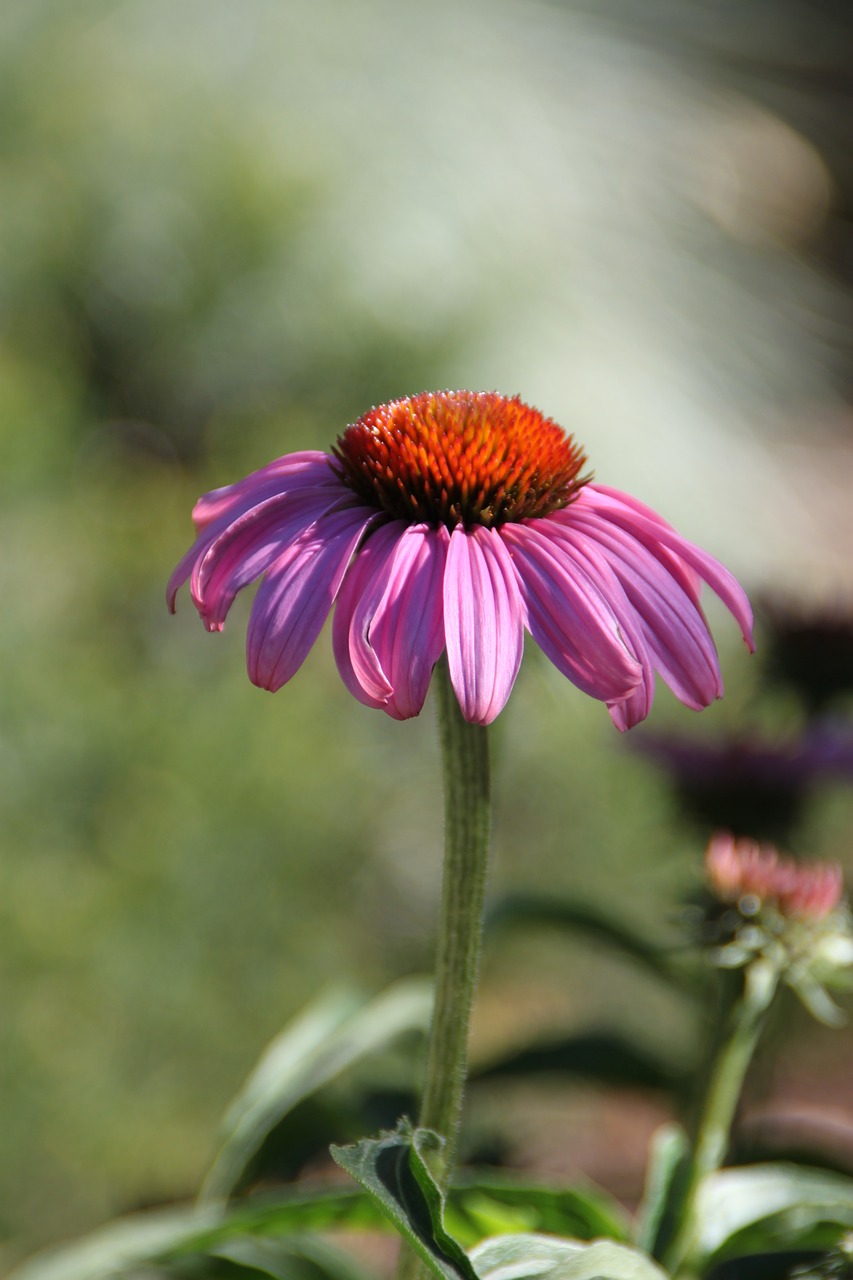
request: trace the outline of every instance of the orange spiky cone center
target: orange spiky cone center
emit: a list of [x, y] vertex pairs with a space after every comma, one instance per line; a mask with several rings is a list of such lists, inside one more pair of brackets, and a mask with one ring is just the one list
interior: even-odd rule
[[532, 517], [541, 517], [567, 506], [590, 477], [579, 474], [586, 461], [583, 451], [558, 425], [518, 399], [491, 393], [453, 392], [424, 393], [374, 408], [343, 432], [333, 450], [340, 464], [344, 481], [363, 499], [394, 517], [414, 523], [494, 527]]

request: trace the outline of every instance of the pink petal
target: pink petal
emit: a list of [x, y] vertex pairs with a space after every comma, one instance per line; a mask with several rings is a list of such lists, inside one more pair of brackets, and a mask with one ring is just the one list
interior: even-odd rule
[[647, 547], [605, 518], [591, 513], [576, 520], [574, 527], [578, 536], [596, 543], [602, 548], [619, 580], [642, 628], [644, 636], [656, 668], [681, 701], [694, 709], [705, 707], [722, 694], [723, 689], [716, 649], [705, 619], [693, 600]]
[[299, 538], [273, 565], [260, 585], [252, 607], [247, 635], [247, 663], [250, 679], [261, 687], [274, 691], [287, 682], [300, 667], [320, 632], [359, 542], [375, 515], [366, 514], [364, 507], [330, 513]]
[[[738, 623], [748, 647], [754, 652], [752, 611], [745, 593], [733, 575], [713, 557], [679, 535], [661, 520], [648, 517], [636, 502], [628, 505], [623, 494], [618, 497], [596, 486], [587, 500], [601, 516], [619, 526], [638, 540], [659, 559], [664, 560], [661, 551], [673, 553], [708, 584], [724, 603]], [[570, 507], [565, 510], [567, 515], [572, 511]]]
[[396, 719], [406, 719], [418, 715], [423, 707], [434, 667], [445, 647], [443, 589], [449, 534], [443, 526], [436, 529], [422, 524], [407, 527], [397, 544], [384, 592], [369, 627], [369, 640], [390, 683], [392, 691], [384, 709]]
[[624, 505], [633, 511], [652, 521], [669, 529], [673, 529], [672, 525], [653, 509], [628, 493], [597, 483], [592, 483], [585, 487], [583, 492], [590, 490], [594, 493], [598, 493]]
[[191, 582], [193, 600], [209, 630], [220, 630], [238, 591], [266, 571], [287, 549], [290, 544], [307, 531], [342, 500], [336, 491], [311, 489], [305, 492], [278, 494], [259, 503], [232, 520], [225, 530], [212, 539], [194, 567]]
[[195, 565], [199, 558], [204, 553], [212, 538], [207, 534], [202, 534], [195, 541], [179, 562], [169, 579], [166, 591], [166, 600], [170, 612], [174, 614], [176, 610], [177, 593], [190, 576]]
[[[598, 512], [603, 504], [597, 500], [602, 495], [605, 504], [616, 502], [624, 508], [627, 515], [636, 512], [660, 526], [673, 532], [672, 526], [650, 508], [628, 494], [591, 483], [583, 489], [576, 502], [561, 511], [553, 513], [553, 519], [570, 527], [576, 514]], [[692, 568], [663, 545], [658, 544], [655, 554], [698, 606], [701, 595], [702, 579]]]
[[234, 517], [247, 507], [274, 493], [288, 493], [300, 488], [325, 487], [344, 487], [338, 475], [333, 468], [331, 455], [318, 451], [304, 451], [286, 455], [255, 471], [235, 483], [214, 490], [201, 497], [193, 509], [192, 516], [197, 532], [201, 533], [214, 521], [226, 516]]
[[587, 538], [574, 535], [569, 529], [559, 528], [559, 535], [573, 550], [603, 598], [608, 601], [618, 621], [620, 631], [630, 651], [635, 655], [642, 669], [642, 679], [634, 691], [624, 698], [608, 702], [608, 709], [616, 727], [623, 732], [644, 720], [650, 712], [654, 701], [655, 683], [654, 668], [640, 622], [620, 582], [600, 548]]
[[236, 520], [266, 500], [313, 490], [319, 496], [334, 495], [352, 500], [354, 496], [330, 467], [328, 454], [313, 453], [289, 455], [234, 484], [211, 492], [200, 499], [192, 513], [199, 535], [171, 574], [166, 593], [169, 610], [174, 613], [177, 593], [211, 545]]
[[589, 695], [607, 702], [626, 698], [642, 681], [642, 668], [620, 634], [619, 622], [606, 595], [600, 589], [570, 544], [558, 536], [549, 519], [536, 519], [517, 525], [505, 525], [501, 534], [511, 551], [526, 613], [526, 625], [539, 646], [559, 670]]
[[523, 608], [510, 555], [497, 531], [479, 527], [467, 532], [458, 525], [450, 535], [444, 583], [444, 608], [446, 640], [450, 677], [464, 717], [470, 723], [488, 724], [498, 715], [506, 703], [518, 672], [523, 650]]
[[347, 573], [336, 602], [332, 633], [333, 651], [340, 674], [348, 690], [363, 704], [376, 709], [384, 708], [393, 690], [368, 637], [373, 616], [385, 590], [390, 564], [406, 526], [402, 521], [394, 521], [377, 528], [366, 538]]

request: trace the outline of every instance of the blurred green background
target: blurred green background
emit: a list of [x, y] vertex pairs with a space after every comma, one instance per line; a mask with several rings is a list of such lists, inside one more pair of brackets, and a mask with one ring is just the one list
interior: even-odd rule
[[[324, 448], [369, 405], [427, 388], [461, 385], [520, 394], [577, 433], [600, 481], [635, 492], [729, 564], [750, 588], [824, 605], [849, 602], [852, 462], [851, 25], [843, 5], [602, 3], [345, 4], [342, 0], [9, 0], [0, 13], [0, 630], [4, 672], [0, 729], [0, 1228], [12, 1255], [138, 1205], [191, 1194], [211, 1153], [217, 1118], [266, 1042], [303, 1003], [342, 975], [376, 989], [396, 975], [428, 968], [439, 871], [440, 801], [431, 712], [400, 726], [346, 695], [324, 639], [291, 685], [273, 698], [249, 686], [242, 656], [248, 601], [239, 600], [223, 636], [205, 636], [187, 598], [167, 616], [164, 583], [191, 538], [189, 511], [197, 496], [295, 448]], [[678, 820], [663, 780], [619, 739], [604, 710], [569, 687], [532, 648], [495, 738], [496, 843], [493, 887], [597, 897], [654, 934], [695, 872], [702, 840]], [[519, 937], [489, 950], [477, 1033], [482, 1051], [539, 1029], [610, 1015], [648, 1041], [691, 1034], [642, 979], [582, 948]], [[727, 616], [711, 607], [730, 693], [698, 722], [662, 690], [652, 726], [711, 736], [750, 717], [770, 735], [795, 730], [799, 711], [784, 697], [755, 704], [758, 679]], [[850, 792], [825, 788], [808, 811], [798, 851], [848, 860]], [[642, 1116], [625, 1155], [637, 1164], [649, 1128]], [[527, 1133], [547, 1134], [554, 1115], [529, 1113]]]

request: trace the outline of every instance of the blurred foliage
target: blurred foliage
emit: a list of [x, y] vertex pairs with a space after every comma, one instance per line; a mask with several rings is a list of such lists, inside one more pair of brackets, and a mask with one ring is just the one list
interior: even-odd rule
[[[370, 985], [428, 967], [439, 860], [438, 782], [430, 716], [401, 726], [361, 708], [342, 690], [326, 643], [318, 646], [291, 687], [272, 699], [249, 687], [243, 667], [244, 600], [223, 637], [205, 637], [187, 600], [174, 621], [164, 611], [163, 584], [190, 537], [189, 511], [198, 494], [294, 448], [323, 447], [368, 404], [462, 378], [531, 388], [564, 337], [550, 322], [570, 314], [599, 261], [585, 258], [540, 186], [549, 173], [564, 173], [573, 202], [577, 168], [557, 137], [536, 150], [524, 185], [481, 142], [512, 130], [519, 154], [547, 123], [554, 66], [529, 94], [530, 112], [488, 118], [473, 87], [496, 47], [485, 12], [466, 18], [460, 47], [477, 57], [438, 76], [417, 50], [444, 50], [453, 31], [413, 11], [400, 31], [386, 33], [381, 5], [342, 29], [344, 7], [255, 3], [248, 19], [224, 3], [14, 0], [0, 16], [0, 586], [2, 593], [0, 948], [0, 1232], [19, 1247], [76, 1232], [113, 1213], [183, 1195], [200, 1181], [220, 1111], [265, 1044], [304, 1001], [345, 972]], [[509, 710], [496, 728], [496, 887], [613, 900], [652, 933], [700, 852], [675, 824], [665, 783], [620, 748], [608, 721], [531, 652]], [[592, 947], [510, 937], [496, 941], [487, 958], [480, 1037], [484, 1055], [538, 1029], [568, 1028], [607, 1008], [628, 1032], [664, 1028], [676, 1054], [691, 1037], [677, 1004], [641, 973], [615, 966]], [[812, 811], [802, 846], [825, 856], [845, 856], [852, 810], [838, 793]], [[724, 651], [730, 700], [706, 713], [708, 730], [737, 721], [755, 680], [737, 651]], [[385, 130], [403, 135], [387, 164], [422, 215], [395, 229], [394, 190], [374, 179]], [[405, 165], [413, 109], [426, 120], [432, 170]], [[456, 180], [441, 159], [460, 129], [472, 180]], [[610, 173], [607, 128], [579, 168]], [[504, 72], [516, 71], [512, 26], [501, 32]], [[553, 289], [553, 263], [571, 272], [572, 291]], [[662, 695], [658, 725], [684, 716]], [[577, 56], [604, 49], [594, 31]], [[285, 91], [304, 63], [300, 92]]]

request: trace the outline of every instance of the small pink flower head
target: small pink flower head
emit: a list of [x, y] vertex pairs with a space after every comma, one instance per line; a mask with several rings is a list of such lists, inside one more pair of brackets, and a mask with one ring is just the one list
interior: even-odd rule
[[773, 846], [761, 845], [750, 839], [736, 838], [727, 833], [719, 833], [712, 838], [706, 851], [705, 866], [708, 883], [714, 895], [724, 903], [739, 905], [750, 899], [755, 900], [747, 914], [753, 915], [762, 904], [772, 905], [784, 916], [791, 919], [821, 920], [830, 914], [840, 903], [844, 888], [841, 868], [837, 864], [821, 863], [799, 864], [789, 857], [781, 856]]
[[818, 862], [802, 864], [778, 853], [774, 847], [721, 832], [710, 841], [705, 858], [706, 880], [717, 904], [705, 914], [704, 932], [710, 962], [725, 969], [747, 969], [758, 963], [764, 975], [775, 972], [819, 1021], [831, 1026], [844, 1022], [844, 1015], [829, 996], [828, 987], [850, 989], [853, 975], [853, 919], [843, 896], [842, 872], [838, 865]]
[[729, 572], [633, 497], [589, 482], [582, 449], [554, 423], [516, 397], [461, 391], [422, 394], [374, 408], [342, 433], [331, 453], [305, 452], [284, 456], [237, 483], [204, 496], [193, 511], [198, 538], [173, 573], [167, 593], [171, 610], [180, 587], [189, 579], [192, 599], [209, 631], [221, 630], [236, 593], [260, 577], [247, 633], [247, 666], [253, 683], [273, 691], [288, 681], [305, 660], [334, 604], [333, 648], [340, 675], [355, 698], [400, 720], [417, 715], [423, 706], [434, 665], [446, 652], [450, 677], [465, 719], [487, 725], [504, 708], [519, 669], [526, 631], [562, 673], [588, 695], [605, 702], [617, 727], [624, 731], [649, 715], [657, 671], [685, 705], [698, 710], [723, 694], [719, 662], [699, 601], [701, 582], [711, 586], [734, 616], [752, 649], [752, 614], [743, 590]]

